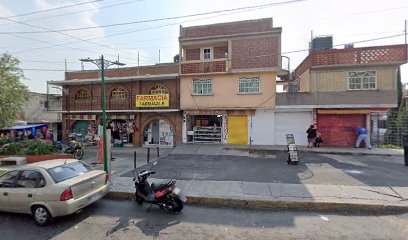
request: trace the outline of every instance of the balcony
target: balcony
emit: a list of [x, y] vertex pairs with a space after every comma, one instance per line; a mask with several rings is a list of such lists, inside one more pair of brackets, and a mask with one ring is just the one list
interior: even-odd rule
[[217, 73], [227, 72], [227, 59], [215, 59], [217, 60], [205, 61], [186, 61], [181, 63], [181, 75], [194, 74]]
[[[49, 98], [48, 107], [48, 111], [53, 112], [87, 112], [91, 111], [96, 112], [102, 112], [102, 100], [101, 96], [95, 96], [84, 99], [79, 100], [72, 97], [65, 96], [61, 96], [57, 98]], [[162, 107], [136, 108], [136, 95], [132, 95], [130, 96], [126, 96], [123, 98], [118, 99], [111, 96], [106, 97], [106, 110], [111, 112], [118, 111], [135, 111], [144, 110], [167, 109], [179, 109], [178, 97], [171, 95], [169, 101], [169, 107]]]
[[407, 61], [407, 45], [390, 45], [388, 46], [365, 47], [361, 48], [335, 49], [322, 51], [318, 51], [310, 53], [308, 57], [298, 66], [294, 72], [295, 77], [297, 77], [312, 67], [319, 66], [339, 65], [370, 64], [380, 64], [395, 63], [402, 64]]

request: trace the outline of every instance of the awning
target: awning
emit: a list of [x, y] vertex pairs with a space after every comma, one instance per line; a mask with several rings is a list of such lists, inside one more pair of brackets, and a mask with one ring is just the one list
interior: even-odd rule
[[316, 113], [321, 114], [370, 114], [371, 110], [369, 109], [320, 109], [316, 111], [318, 112]]
[[48, 125], [46, 124], [29, 124], [27, 125], [18, 125], [3, 129], [1, 130], [30, 130], [34, 128], [38, 128], [47, 127], [48, 129]]

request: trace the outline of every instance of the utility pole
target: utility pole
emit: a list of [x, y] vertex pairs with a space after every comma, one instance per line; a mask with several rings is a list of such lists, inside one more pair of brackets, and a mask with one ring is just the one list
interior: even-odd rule
[[137, 75], [139, 75], [139, 52], [138, 50], [137, 61]]
[[106, 108], [105, 87], [105, 66], [107, 68], [112, 65], [124, 66], [125, 64], [118, 61], [112, 62], [113, 61], [104, 60], [104, 56], [103, 55], [98, 59], [89, 59], [91, 58], [84, 59], [80, 59], [81, 62], [90, 62], [96, 65], [101, 71], [101, 76], [102, 98], [103, 126], [103, 141], [104, 163], [104, 170], [107, 174], [108, 172], [107, 152], [106, 131]]
[[408, 26], [407, 21], [408, 21], [406, 18], [405, 23], [405, 43], [406, 45], [408, 41], [407, 38], [407, 26], [408, 28], [407, 24]]
[[159, 59], [158, 63], [160, 64], [160, 48], [159, 51]]

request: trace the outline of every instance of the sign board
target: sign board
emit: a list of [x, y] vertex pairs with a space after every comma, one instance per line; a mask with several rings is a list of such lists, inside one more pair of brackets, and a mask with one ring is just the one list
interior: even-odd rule
[[155, 95], [136, 95], [136, 107], [142, 107], [140, 108], [147, 107], [145, 108], [162, 107], [169, 107], [169, 94], [159, 94]]
[[289, 164], [293, 164], [294, 165], [298, 164], [298, 155], [297, 148], [295, 143], [295, 139], [293, 134], [286, 134], [287, 145], [288, 149], [288, 159], [287, 163]]

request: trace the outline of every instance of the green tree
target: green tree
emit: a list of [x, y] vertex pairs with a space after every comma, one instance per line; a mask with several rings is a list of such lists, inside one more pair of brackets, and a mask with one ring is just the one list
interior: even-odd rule
[[7, 53], [3, 53], [0, 58], [0, 129], [7, 127], [13, 124], [16, 118], [18, 112], [21, 112], [23, 106], [27, 100], [28, 94], [28, 88], [19, 81], [24, 77], [22, 70], [18, 66], [20, 61]]

